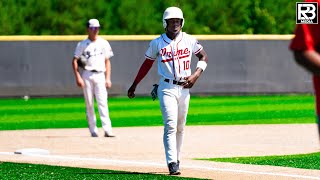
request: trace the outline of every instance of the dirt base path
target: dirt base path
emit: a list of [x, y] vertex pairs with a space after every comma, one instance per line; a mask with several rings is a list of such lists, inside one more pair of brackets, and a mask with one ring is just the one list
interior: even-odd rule
[[[114, 128], [115, 138], [105, 138], [100, 128], [100, 133], [101, 137], [95, 138], [90, 137], [87, 128], [81, 129], [58, 129], [36, 130], [8, 131], [0, 131], [0, 161], [35, 163], [65, 166], [120, 170], [139, 172], [162, 174], [169, 174], [165, 162], [164, 150], [162, 141], [163, 127], [135, 127], [133, 128]], [[318, 139], [317, 128], [315, 124], [304, 124], [294, 125], [256, 125], [212, 126], [187, 126], [181, 162], [181, 166], [182, 176], [223, 180], [246, 179], [257, 179], [261, 180], [268, 179], [320, 179], [320, 171], [281, 167], [267, 166], [248, 165], [229, 163], [223, 163], [194, 160], [192, 159], [197, 158], [252, 156], [281, 155], [318, 152], [320, 147]], [[38, 148], [47, 150], [51, 153], [48, 155], [32, 155], [14, 154], [14, 152], [25, 148]]]

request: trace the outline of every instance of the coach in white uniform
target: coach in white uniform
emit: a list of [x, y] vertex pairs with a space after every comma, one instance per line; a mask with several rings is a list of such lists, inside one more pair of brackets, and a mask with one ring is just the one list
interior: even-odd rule
[[[94, 108], [94, 96], [96, 99], [97, 103], [101, 121], [102, 123], [102, 127], [105, 133], [105, 137], [114, 137], [112, 130], [111, 121], [109, 117], [108, 103], [107, 100], [108, 96], [106, 88], [110, 88], [112, 86], [111, 79], [111, 69], [110, 58], [114, 55], [110, 45], [107, 40], [102, 39], [98, 36], [100, 25], [99, 21], [96, 19], [90, 19], [87, 23], [88, 38], [78, 43], [74, 53], [73, 63], [72, 63], [77, 85], [83, 89], [84, 96], [86, 105], [86, 114], [88, 122], [89, 129], [92, 137], [98, 137], [98, 129], [96, 125], [96, 118]], [[84, 64], [84, 69], [81, 76], [79, 70], [78, 63], [77, 63], [80, 58]]]
[[[176, 7], [168, 7], [163, 14], [163, 26], [165, 29], [165, 33], [160, 35], [161, 36], [151, 41], [145, 55], [145, 60], [141, 66], [135, 79], [128, 91], [128, 97], [132, 98], [136, 97], [134, 93], [138, 84], [145, 76], [149, 71], [152, 66], [154, 61], [157, 60], [158, 66], [158, 73], [161, 77], [159, 82], [158, 93], [164, 126], [164, 133], [163, 140], [165, 149], [166, 159], [168, 166], [170, 175], [180, 175], [180, 170], [179, 166], [180, 162], [180, 152], [184, 135], [184, 129], [186, 122], [190, 98], [189, 89], [193, 87], [199, 77], [206, 68], [208, 60], [207, 55], [203, 48], [194, 37], [183, 32], [181, 30], [184, 24], [184, 20], [182, 10]], [[192, 53], [194, 53], [199, 59], [195, 72], [192, 75], [190, 69]]]

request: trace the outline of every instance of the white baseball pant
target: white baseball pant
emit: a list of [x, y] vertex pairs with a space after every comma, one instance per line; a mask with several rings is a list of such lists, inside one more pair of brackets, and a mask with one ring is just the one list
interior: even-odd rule
[[162, 77], [159, 82], [158, 93], [158, 97], [160, 102], [160, 106], [164, 125], [164, 131], [163, 140], [165, 151], [167, 164], [180, 160], [180, 153], [184, 137], [184, 128], [186, 123], [186, 119], [188, 111], [190, 98], [189, 89], [186, 89], [179, 85], [172, 84], [172, 81], [166, 83]]
[[108, 106], [108, 95], [105, 83], [105, 73], [103, 72], [93, 72], [85, 70], [84, 70], [82, 74], [82, 77], [86, 86], [83, 88], [84, 98], [85, 96], [86, 110], [86, 114], [88, 122], [90, 133], [94, 133], [98, 134], [98, 129], [96, 125], [96, 117], [94, 109], [94, 97], [95, 97], [98, 107], [100, 118], [102, 123], [102, 127], [105, 132], [112, 132], [111, 119], [110, 121]]

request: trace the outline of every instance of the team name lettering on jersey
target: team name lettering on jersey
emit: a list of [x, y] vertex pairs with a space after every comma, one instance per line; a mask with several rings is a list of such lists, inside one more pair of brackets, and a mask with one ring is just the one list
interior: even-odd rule
[[191, 71], [190, 66], [191, 62], [192, 54], [197, 54], [204, 48], [198, 43], [197, 39], [183, 32], [180, 32], [174, 41], [167, 37], [166, 33], [161, 34], [159, 37], [151, 41], [145, 55], [146, 58], [152, 60], [157, 60], [158, 68], [158, 74], [164, 78], [176, 80], [181, 81], [183, 78], [191, 75]]
[[[168, 62], [173, 60], [172, 56], [172, 52], [171, 49], [167, 48], [162, 48], [159, 53], [163, 58], [161, 59], [164, 59], [160, 62]], [[178, 50], [174, 52], [173, 57], [174, 55], [176, 61], [178, 59], [182, 59], [184, 58], [189, 57], [191, 52], [189, 52], [191, 51], [187, 48], [183, 49], [178, 49]], [[167, 50], [168, 49], [170, 50]]]

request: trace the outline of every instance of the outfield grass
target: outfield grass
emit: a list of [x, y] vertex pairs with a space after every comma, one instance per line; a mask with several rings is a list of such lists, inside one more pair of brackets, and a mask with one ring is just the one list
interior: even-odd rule
[[[267, 96], [221, 96], [199, 97], [192, 97], [189, 110], [187, 125], [219, 125], [252, 124], [277, 124], [300, 123], [315, 123], [314, 113], [314, 99], [312, 95], [271, 95]], [[85, 106], [83, 98], [32, 98], [27, 101], [20, 99], [0, 99], [0, 130], [33, 129], [58, 128], [80, 128], [87, 127], [87, 122], [85, 118]], [[110, 116], [114, 127], [149, 126], [161, 126], [162, 122], [161, 113], [159, 107], [159, 100], [152, 101], [150, 97], [138, 97], [134, 99], [129, 99], [126, 97], [110, 97], [109, 104]], [[98, 120], [98, 125], [101, 126], [99, 116], [97, 116]]]
[[317, 153], [303, 154], [292, 155], [280, 156], [272, 156], [250, 157], [243, 157], [221, 158], [200, 158], [197, 160], [206, 160], [220, 162], [224, 162], [239, 163], [243, 164], [262, 165], [280, 166], [289, 167], [307, 169], [311, 169], [320, 170], [320, 152], [315, 152]]
[[197, 179], [195, 178], [186, 178], [175, 176], [160, 175], [144, 173], [130, 172], [118, 171], [95, 169], [81, 168], [77, 168], [57, 166], [42, 165], [34, 164], [14, 163], [2, 162], [0, 165], [0, 179], [20, 180], [23, 179], [28, 180], [32, 179], [51, 180], [57, 179], [62, 180], [67, 180], [71, 179], [76, 180], [95, 179], [100, 180], [98, 179], [119, 180], [128, 180], [126, 179], [135, 180], [144, 180], [155, 179], [159, 180], [163, 179], [168, 180], [181, 179], [186, 180]]

